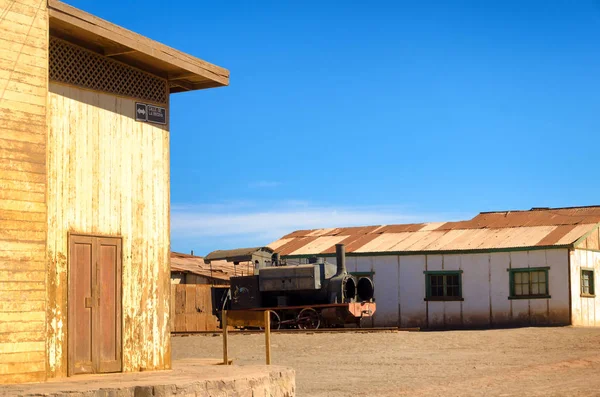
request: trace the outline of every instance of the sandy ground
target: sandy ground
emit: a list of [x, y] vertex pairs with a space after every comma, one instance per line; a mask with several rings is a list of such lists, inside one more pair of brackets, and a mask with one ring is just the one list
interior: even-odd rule
[[[296, 370], [297, 391], [299, 396], [506, 396], [600, 396], [600, 328], [527, 328], [503, 330], [427, 332], [304, 334], [272, 334], [273, 364], [289, 366]], [[222, 338], [208, 335], [172, 338], [173, 359], [196, 357], [222, 357]], [[259, 334], [231, 335], [229, 352], [237, 365], [264, 364], [264, 335]]]

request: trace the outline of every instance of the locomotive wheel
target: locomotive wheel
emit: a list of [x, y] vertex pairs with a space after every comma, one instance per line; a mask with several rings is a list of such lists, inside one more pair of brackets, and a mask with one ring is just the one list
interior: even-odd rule
[[[272, 330], [276, 330], [280, 329], [281, 325], [281, 321], [279, 316], [276, 311], [271, 310], [270, 313], [270, 329]], [[261, 327], [259, 328], [262, 330], [265, 328]]]
[[318, 329], [320, 325], [321, 321], [320, 316], [318, 312], [312, 308], [305, 308], [300, 311], [297, 317], [296, 321], [299, 329]]

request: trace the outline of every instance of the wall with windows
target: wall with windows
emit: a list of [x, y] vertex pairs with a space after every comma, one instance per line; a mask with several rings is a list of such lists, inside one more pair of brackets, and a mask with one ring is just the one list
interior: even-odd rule
[[597, 293], [598, 278], [600, 275], [600, 252], [596, 251], [580, 249], [577, 249], [571, 252], [571, 269], [572, 319], [572, 325], [587, 326], [600, 326], [600, 297]]
[[[569, 312], [569, 249], [552, 249], [524, 251], [480, 253], [476, 254], [450, 254], [375, 256], [347, 256], [348, 272], [372, 272], [375, 285], [376, 313], [364, 326], [389, 326], [435, 328], [462, 328], [495, 327], [519, 325], [565, 325], [570, 323]], [[335, 258], [328, 257], [326, 261], [335, 263]]]

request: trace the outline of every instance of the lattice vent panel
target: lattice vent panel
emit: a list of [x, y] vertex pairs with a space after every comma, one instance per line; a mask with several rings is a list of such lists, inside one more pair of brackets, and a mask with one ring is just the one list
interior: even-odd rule
[[166, 104], [168, 97], [166, 80], [160, 78], [120, 63], [59, 39], [51, 38], [50, 43], [50, 80], [114, 94]]

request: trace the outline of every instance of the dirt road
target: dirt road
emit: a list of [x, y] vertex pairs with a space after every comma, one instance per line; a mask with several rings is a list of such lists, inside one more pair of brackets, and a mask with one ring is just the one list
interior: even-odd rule
[[[600, 329], [582, 328], [524, 328], [507, 330], [428, 332], [310, 334], [276, 334], [272, 336], [273, 364], [294, 367], [296, 374], [298, 396], [484, 396], [600, 396]], [[172, 337], [174, 359], [192, 357], [220, 357], [222, 353], [222, 338], [210, 336]], [[237, 365], [264, 364], [264, 336], [259, 334], [233, 335], [230, 339], [230, 355]]]

